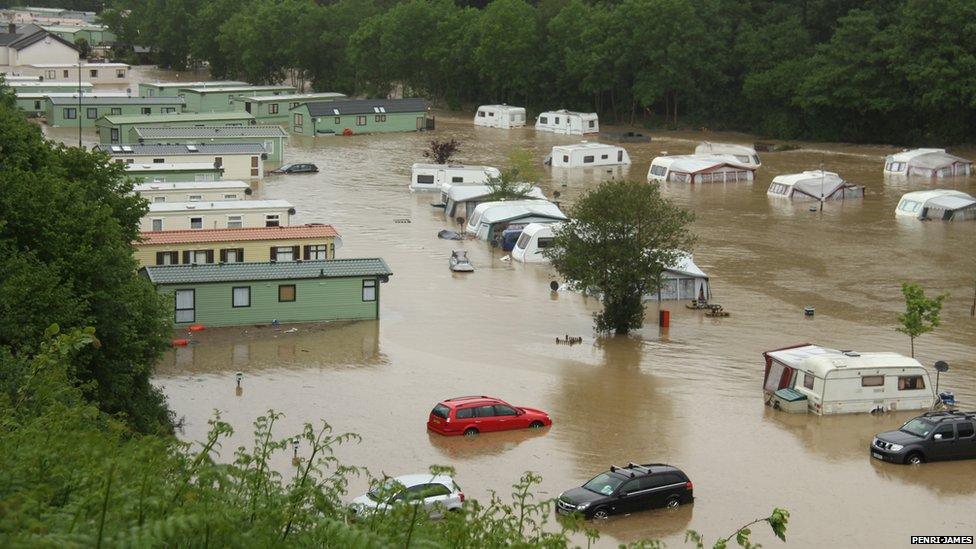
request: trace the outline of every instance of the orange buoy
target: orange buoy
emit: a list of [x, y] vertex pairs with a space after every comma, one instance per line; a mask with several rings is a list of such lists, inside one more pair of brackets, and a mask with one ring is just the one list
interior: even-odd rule
[[188, 331], [193, 332], [199, 332], [205, 330], [205, 326], [197, 324], [188, 327]]
[[184, 338], [181, 338], [177, 339], [173, 339], [171, 343], [172, 343], [172, 346], [176, 347], [187, 346], [189, 342], [189, 340]]
[[353, 135], [353, 131], [351, 129], [347, 128], [343, 130], [342, 135], [346, 136], [350, 136]]

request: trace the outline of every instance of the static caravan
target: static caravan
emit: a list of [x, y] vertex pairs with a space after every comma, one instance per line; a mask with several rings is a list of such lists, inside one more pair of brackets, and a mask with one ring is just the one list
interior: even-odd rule
[[740, 163], [758, 168], [761, 166], [760, 159], [755, 149], [751, 146], [735, 144], [722, 143], [702, 142], [695, 148], [695, 155], [730, 155], [735, 157]]
[[411, 167], [411, 181], [408, 187], [413, 191], [441, 191], [444, 184], [458, 185], [465, 184], [486, 184], [490, 179], [500, 177], [500, 171], [496, 168], [488, 166], [414, 163]]
[[270, 162], [280, 163], [283, 158], [284, 143], [289, 135], [282, 128], [272, 125], [248, 125], [246, 126], [196, 126], [174, 127], [136, 127], [132, 130], [139, 144], [165, 144], [180, 143], [185, 144], [208, 143], [261, 143], [264, 147]]
[[183, 182], [156, 182], [142, 183], [134, 186], [134, 192], [138, 194], [151, 203], [178, 202], [226, 201], [245, 200], [251, 195], [252, 191], [248, 182], [231, 180], [220, 180], [218, 181]]
[[15, 94], [26, 93], [72, 93], [77, 94], [80, 87], [82, 95], [86, 96], [93, 93], [94, 85], [89, 82], [83, 82], [79, 85], [78, 81], [72, 82], [64, 82], [41, 80], [43, 81], [25, 81], [7, 82], [7, 86], [11, 88]]
[[[77, 107], [77, 91], [73, 92], [66, 91], [64, 92], [22, 92], [16, 94], [15, 99], [17, 106], [28, 113], [28, 116], [39, 116], [43, 115], [47, 112], [48, 108], [49, 99], [62, 98], [73, 98]], [[126, 98], [129, 96], [124, 92], [103, 92], [99, 91], [98, 93], [83, 93], [84, 99], [97, 98]]]
[[202, 143], [195, 144], [117, 145], [112, 145], [104, 148], [116, 162], [173, 164], [184, 163], [208, 163], [212, 165], [222, 167], [226, 178], [243, 180], [263, 178], [266, 153], [263, 145], [259, 143]]
[[242, 104], [244, 111], [255, 116], [258, 124], [271, 124], [288, 127], [289, 122], [289, 111], [303, 103], [338, 100], [347, 98], [346, 94], [331, 92], [320, 92], [316, 93], [246, 96], [237, 97], [232, 101]]
[[[130, 65], [123, 63], [81, 63], [81, 81], [93, 84], [99, 84], [125, 86], [129, 83]], [[45, 83], [58, 82], [73, 83], [77, 88], [79, 65], [77, 61], [72, 63], [46, 63], [22, 64], [16, 69], [24, 75], [34, 75], [43, 77]]]
[[116, 144], [125, 145], [137, 143], [139, 138], [134, 129], [138, 128], [159, 127], [193, 127], [216, 126], [241, 126], [254, 125], [255, 121], [253, 116], [245, 112], [196, 114], [190, 113], [176, 113], [128, 116], [110, 115], [104, 116], [95, 122], [96, 131], [99, 135], [100, 145], [107, 145]]
[[561, 223], [529, 223], [522, 231], [512, 250], [511, 256], [514, 260], [525, 263], [542, 263], [549, 261], [543, 254], [543, 250], [552, 246], [554, 239], [554, 230], [561, 226]]
[[807, 344], [762, 353], [765, 360], [764, 390], [767, 405], [786, 408], [792, 407], [799, 403], [799, 411], [804, 411], [802, 403], [806, 402], [806, 411], [820, 415], [882, 411], [923, 410], [931, 408], [936, 400], [935, 392], [927, 371], [917, 360], [896, 353], [884, 352], [863, 353], [837, 350]]
[[629, 165], [631, 161], [626, 150], [620, 146], [583, 141], [577, 144], [565, 145], [559, 145], [552, 147], [551, 153], [546, 159], [545, 163], [556, 168], [568, 168], [602, 166]]
[[485, 202], [477, 206], [470, 216], [465, 229], [466, 234], [482, 240], [501, 243], [502, 234], [506, 229], [523, 228], [530, 223], [542, 223], [563, 221], [568, 220], [564, 213], [554, 204], [545, 200], [531, 200], [522, 200]]
[[434, 129], [434, 118], [429, 116], [427, 101], [421, 98], [404, 98], [402, 99], [338, 99], [330, 101], [320, 101], [306, 102], [290, 109], [289, 129], [293, 134], [312, 136], [352, 135], [370, 133], [422, 131]]
[[190, 88], [222, 87], [237, 86], [247, 86], [248, 83], [240, 81], [197, 81], [193, 82], [152, 82], [154, 83], [140, 82], [138, 85], [138, 92], [141, 97], [179, 97], [181, 89]]
[[223, 112], [244, 111], [244, 104], [235, 100], [242, 96], [259, 96], [293, 94], [297, 89], [292, 86], [282, 85], [246, 86], [225, 86], [221, 87], [211, 86], [180, 88], [179, 95], [185, 98], [186, 102], [185, 112], [202, 113]]
[[656, 301], [659, 295], [661, 300], [691, 300], [706, 301], [711, 298], [709, 276], [694, 263], [692, 254], [681, 254], [675, 264], [666, 266], [662, 272], [660, 292], [654, 292], [645, 296], [645, 300]]
[[73, 126], [93, 127], [98, 119], [104, 116], [143, 116], [173, 114], [178, 113], [182, 108], [183, 102], [180, 98], [96, 97], [83, 94], [82, 98], [75, 97], [49, 97], [46, 102], [46, 123], [52, 127]]
[[507, 129], [523, 127], [526, 121], [526, 110], [521, 107], [510, 106], [502, 104], [503, 105], [480, 105], [474, 118], [474, 124], [480, 126]]
[[217, 166], [204, 162], [190, 163], [125, 163], [125, 175], [139, 182], [164, 182], [187, 181], [221, 181], [224, 170], [223, 166]]
[[[441, 200], [445, 207], [445, 216], [449, 219], [454, 220], [460, 218], [467, 220], [470, 215], [479, 204], [489, 201], [492, 190], [488, 185], [450, 185], [441, 194]], [[533, 185], [528, 191], [527, 198], [542, 199], [546, 198], [541, 189]]]
[[779, 175], [774, 178], [767, 191], [767, 195], [775, 197], [787, 198], [797, 201], [841, 200], [851, 198], [864, 198], [865, 187], [850, 183], [842, 179], [838, 174], [821, 170], [816, 170], [799, 173]]
[[563, 110], [542, 112], [536, 117], [535, 129], [539, 131], [552, 132], [558, 134], [582, 135], [590, 133], [599, 133], [598, 115], [594, 113], [586, 113]]
[[933, 190], [911, 192], [903, 195], [898, 204], [895, 211], [896, 216], [903, 217], [911, 217], [926, 220], [976, 220], [976, 198], [966, 193], [960, 191], [944, 189]]
[[751, 182], [754, 177], [755, 167], [741, 163], [733, 157], [724, 155], [679, 155], [675, 156], [659, 156], [653, 160], [647, 174], [648, 181], [669, 182], [697, 184], [695, 183]]
[[148, 231], [269, 227], [275, 227], [289, 224], [291, 215], [295, 213], [294, 207], [286, 200], [233, 200], [231, 201], [196, 202], [176, 202], [150, 203], [148, 213], [141, 220], [140, 231]]
[[885, 158], [884, 174], [901, 175], [916, 175], [926, 177], [939, 177], [964, 176], [972, 173], [972, 161], [949, 154], [945, 149], [924, 148], [900, 152]]

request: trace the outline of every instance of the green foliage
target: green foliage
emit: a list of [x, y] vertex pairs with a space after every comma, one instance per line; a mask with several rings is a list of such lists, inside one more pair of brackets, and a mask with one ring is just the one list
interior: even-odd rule
[[79, 52], [79, 56], [83, 59], [87, 59], [91, 54], [92, 50], [91, 46], [85, 38], [80, 37], [75, 40], [74, 44], [78, 48]]
[[571, 220], [554, 231], [554, 244], [544, 252], [559, 273], [582, 290], [600, 293], [604, 311], [595, 315], [596, 330], [603, 332], [612, 331], [620, 335], [642, 326], [644, 318], [643, 296], [654, 292], [659, 287], [661, 273], [665, 266], [675, 263], [683, 252], [690, 250], [694, 242], [689, 226], [694, 218], [693, 214], [674, 205], [670, 200], [663, 198], [657, 185], [631, 181], [607, 181], [584, 194], [577, 200], [569, 214]]
[[[735, 537], [736, 544], [744, 549], [759, 549], [761, 545], [751, 542], [752, 531], [750, 527], [756, 524], [767, 523], [777, 538], [785, 542], [785, 534], [790, 514], [787, 510], [775, 507], [770, 516], [755, 520], [741, 527], [727, 537], [719, 539], [712, 545], [713, 549], [726, 549], [730, 540]], [[686, 543], [691, 542], [699, 549], [704, 549], [704, 540], [701, 534], [693, 530], [687, 530], [685, 538]]]
[[489, 190], [488, 200], [514, 200], [527, 198], [533, 187], [537, 185], [541, 172], [536, 166], [534, 157], [530, 151], [519, 149], [515, 149], [509, 155], [507, 168], [502, 170], [499, 177], [489, 178], [488, 184]]
[[934, 298], [927, 298], [921, 286], [914, 283], [902, 283], [902, 290], [906, 303], [906, 312], [898, 315], [898, 320], [901, 324], [896, 330], [909, 336], [911, 343], [911, 356], [914, 357], [914, 342], [916, 338], [923, 334], [933, 331], [940, 323], [940, 315], [943, 303], [949, 297], [948, 293], [939, 295]]

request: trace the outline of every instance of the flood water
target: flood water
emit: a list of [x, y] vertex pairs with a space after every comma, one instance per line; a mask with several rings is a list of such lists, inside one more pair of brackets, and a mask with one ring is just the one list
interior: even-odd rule
[[[549, 281], [559, 278], [547, 266], [518, 264], [480, 241], [451, 242], [437, 239], [437, 230], [455, 227], [430, 205], [435, 194], [408, 192], [409, 168], [432, 138], [461, 140], [460, 161], [502, 167], [511, 149], [529, 149], [541, 163], [551, 146], [580, 140], [533, 131], [474, 128], [467, 113], [437, 113], [436, 132], [325, 138], [290, 138], [285, 160], [316, 162], [319, 175], [268, 178], [257, 187], [255, 198], [286, 198], [298, 208], [293, 223], [334, 223], [344, 238], [338, 257], [384, 257], [395, 274], [382, 288], [381, 320], [326, 326], [299, 326], [297, 332], [249, 328], [204, 331], [193, 346], [170, 352], [159, 366], [156, 380], [185, 424], [185, 438], [201, 440], [215, 409], [238, 430], [224, 454], [250, 441], [250, 422], [269, 408], [286, 413], [279, 431], [282, 437], [299, 431], [304, 422], [328, 421], [338, 431], [359, 432], [363, 441], [338, 450], [343, 461], [392, 475], [423, 471], [431, 464], [452, 465], [467, 496], [486, 499], [490, 489], [505, 494], [525, 469], [543, 474], [539, 496], [554, 497], [615, 463], [664, 462], [679, 466], [694, 480], [696, 503], [675, 512], [655, 511], [598, 523], [604, 546], [650, 536], [681, 547], [686, 528], [701, 530], [710, 541], [780, 506], [792, 512], [787, 537], [793, 547], [881, 547], [909, 545], [909, 535], [976, 534], [976, 461], [908, 467], [877, 463], [866, 450], [873, 433], [895, 428], [912, 414], [820, 417], [779, 413], [763, 406], [761, 352], [802, 342], [866, 351], [889, 350], [908, 354], [908, 337], [895, 331], [903, 281], [918, 281], [930, 294], [949, 292], [940, 327], [916, 341], [917, 358], [929, 367], [940, 358], [952, 366], [940, 381], [964, 403], [976, 403], [976, 320], [969, 316], [976, 273], [976, 223], [897, 221], [893, 212], [901, 193], [935, 186], [928, 179], [885, 180], [881, 161], [896, 147], [802, 144], [798, 151], [764, 154], [755, 183], [662, 186], [665, 195], [697, 214], [695, 261], [710, 276], [714, 300], [732, 313], [727, 319], [709, 319], [677, 302], [663, 303], [671, 312], [671, 328], [657, 327], [657, 304], [649, 303], [646, 327], [627, 337], [596, 337], [590, 317], [600, 304], [575, 293], [549, 291]], [[428, 411], [441, 398], [483, 393], [550, 412], [555, 425], [543, 431], [446, 438], [425, 432]], [[766, 189], [773, 176], [821, 166], [867, 188], [865, 199], [828, 203], [822, 212], [767, 198]], [[624, 144], [633, 160], [628, 176], [644, 181], [650, 160], [661, 152], [689, 153], [700, 140], [752, 143], [751, 136], [700, 132], [654, 133], [651, 143]], [[565, 178], [545, 168], [542, 189], [567, 207], [601, 175]], [[446, 263], [452, 249], [465, 249], [478, 270], [469, 274], [451, 274]], [[941, 180], [936, 185], [976, 193], [976, 177]], [[557, 345], [556, 336], [582, 335], [582, 345]], [[759, 527], [755, 539], [773, 548], [779, 543]], [[236, 371], [244, 373], [242, 394], [235, 394]], [[362, 492], [366, 480], [354, 480], [351, 497]], [[816, 306], [816, 317], [803, 317], [804, 306]], [[960, 149], [953, 152], [973, 159], [976, 149]]]

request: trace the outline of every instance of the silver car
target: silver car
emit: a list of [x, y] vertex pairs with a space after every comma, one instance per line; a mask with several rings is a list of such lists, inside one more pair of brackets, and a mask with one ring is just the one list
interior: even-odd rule
[[378, 511], [384, 511], [395, 505], [402, 504], [422, 504], [432, 518], [442, 517], [446, 512], [461, 509], [465, 496], [451, 476], [426, 474], [405, 475], [387, 479], [365, 494], [354, 499], [349, 507], [358, 515], [365, 515]]

